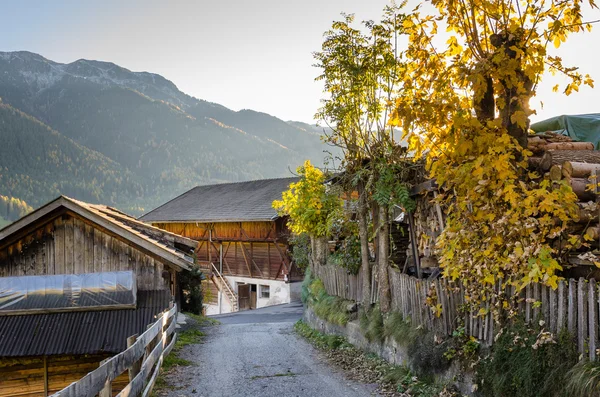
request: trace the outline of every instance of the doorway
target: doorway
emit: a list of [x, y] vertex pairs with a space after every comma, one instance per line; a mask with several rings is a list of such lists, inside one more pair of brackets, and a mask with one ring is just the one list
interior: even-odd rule
[[257, 284], [237, 283], [238, 293], [238, 302], [239, 310], [241, 311], [243, 310], [256, 309], [257, 303]]

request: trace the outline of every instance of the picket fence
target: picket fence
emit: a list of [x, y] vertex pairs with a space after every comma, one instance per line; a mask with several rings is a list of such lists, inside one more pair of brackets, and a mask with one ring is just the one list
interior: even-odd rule
[[[560, 281], [556, 290], [540, 284], [531, 284], [518, 293], [514, 287], [509, 291], [513, 296], [519, 294], [518, 312], [522, 314], [527, 322], [536, 321], [543, 321], [543, 329], [556, 335], [565, 328], [576, 338], [579, 353], [588, 356], [590, 360], [595, 360], [597, 355], [596, 349], [600, 350], [599, 335], [600, 293], [596, 281], [581, 278]], [[445, 279], [437, 278], [433, 280], [420, 279], [404, 274], [391, 267], [389, 273], [392, 309], [410, 319], [415, 327], [422, 327], [442, 334], [451, 335], [462, 319], [467, 334], [476, 338], [483, 344], [492, 346], [495, 335], [494, 328], [496, 325], [490, 309], [485, 317], [473, 312], [464, 313], [464, 295], [461, 289], [450, 284]], [[332, 265], [313, 267], [313, 274], [322, 280], [328, 293], [349, 300], [362, 301], [362, 276], [349, 274], [345, 269]], [[441, 313], [438, 317], [426, 302], [427, 294], [431, 287], [435, 288], [438, 303], [443, 307]], [[374, 283], [372, 302], [377, 300], [376, 285]], [[489, 309], [494, 302], [488, 302], [485, 308]]]

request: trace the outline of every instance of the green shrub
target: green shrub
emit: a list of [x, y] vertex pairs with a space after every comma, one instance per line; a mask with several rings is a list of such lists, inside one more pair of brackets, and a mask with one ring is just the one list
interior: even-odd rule
[[[482, 396], [510, 396], [531, 397], [554, 396], [571, 396], [565, 392], [565, 386], [569, 381], [569, 370], [578, 362], [578, 355], [573, 337], [565, 330], [561, 331], [556, 340], [549, 339], [550, 335], [542, 330], [540, 326], [527, 325], [523, 320], [519, 320], [514, 324], [503, 330], [496, 340], [489, 355], [480, 361], [477, 367], [477, 380]], [[581, 367], [578, 371], [585, 374], [585, 368]]]
[[181, 307], [182, 311], [190, 312], [198, 315], [202, 314], [203, 304], [203, 293], [201, 283], [206, 278], [197, 264], [194, 264], [192, 268], [188, 271], [184, 271], [180, 273], [179, 278], [182, 296], [181, 303]]
[[596, 396], [600, 395], [600, 362], [596, 361], [592, 362], [585, 360], [577, 364], [568, 372], [566, 378], [567, 378], [566, 395], [574, 397], [579, 397]]
[[409, 319], [404, 319], [402, 314], [394, 311], [388, 315], [384, 322], [384, 336], [393, 339], [398, 344], [405, 347], [413, 343], [419, 335], [420, 332], [414, 327]]
[[360, 240], [357, 235], [350, 235], [340, 242], [335, 252], [331, 253], [329, 257], [330, 261], [337, 266], [344, 268], [351, 274], [355, 275], [359, 272], [361, 265], [361, 251]]
[[336, 325], [345, 326], [350, 319], [350, 315], [347, 310], [351, 302], [336, 296], [331, 296], [327, 294], [323, 282], [319, 279], [313, 279], [308, 271], [302, 286], [302, 298], [304, 303], [310, 306], [318, 317]]
[[313, 280], [312, 275], [310, 269], [307, 269], [301, 286], [301, 299], [304, 304], [308, 304], [308, 302], [310, 295], [309, 287]]
[[359, 322], [360, 328], [362, 333], [369, 342], [382, 342], [384, 338], [384, 323], [383, 316], [380, 310], [378, 304], [369, 310], [361, 309], [359, 315]]
[[290, 237], [289, 242], [291, 249], [291, 257], [294, 263], [301, 269], [308, 269], [310, 263], [311, 247], [310, 238], [307, 233], [302, 233], [298, 235], [294, 234]]
[[421, 375], [432, 375], [448, 369], [452, 362], [444, 356], [447, 348], [448, 340], [442, 343], [437, 343], [433, 333], [422, 330], [417, 330], [418, 335], [407, 347], [407, 352], [411, 368]]

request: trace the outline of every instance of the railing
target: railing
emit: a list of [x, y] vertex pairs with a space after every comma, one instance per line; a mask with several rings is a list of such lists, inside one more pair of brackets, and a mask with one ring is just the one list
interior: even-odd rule
[[221, 285], [224, 285], [228, 291], [228, 297], [233, 300], [232, 305], [236, 303], [237, 302], [233, 302], [233, 301], [237, 301], [237, 299], [236, 295], [230, 287], [229, 284], [223, 277], [214, 264], [215, 263], [211, 263], [212, 267], [214, 271], [217, 275], [220, 281]]
[[104, 397], [112, 396], [112, 389], [111, 382], [124, 372], [128, 370], [129, 378], [129, 384], [116, 397], [145, 397], [150, 396], [155, 382], [160, 371], [164, 356], [168, 355], [176, 343], [177, 334], [175, 334], [177, 306], [175, 306], [161, 315], [159, 319], [139, 337], [133, 336], [128, 339], [128, 349], [102, 362], [98, 368], [54, 395], [54, 397]]

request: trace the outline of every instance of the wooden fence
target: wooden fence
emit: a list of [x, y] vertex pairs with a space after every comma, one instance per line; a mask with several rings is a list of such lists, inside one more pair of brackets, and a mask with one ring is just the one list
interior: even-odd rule
[[129, 383], [116, 397], [127, 397], [150, 396], [153, 387], [159, 373], [164, 356], [168, 355], [175, 345], [177, 334], [175, 334], [177, 306], [175, 306], [166, 312], [139, 337], [133, 336], [128, 339], [128, 349], [102, 362], [98, 368], [54, 395], [56, 397], [93, 397], [97, 395], [101, 397], [109, 397], [113, 396], [111, 382], [124, 372], [128, 371]]
[[[527, 322], [534, 321], [544, 321], [543, 329], [556, 335], [565, 328], [576, 338], [579, 353], [587, 356], [592, 360], [596, 359], [596, 349], [600, 347], [599, 337], [600, 293], [596, 281], [582, 278], [560, 281], [556, 290], [540, 284], [531, 284], [518, 293], [514, 287], [509, 291], [512, 296], [519, 294], [518, 309]], [[392, 308], [411, 320], [415, 327], [420, 326], [439, 333], [450, 335], [458, 326], [460, 319], [464, 322], [466, 333], [477, 338], [481, 342], [489, 346], [493, 343], [495, 334], [494, 329], [496, 325], [490, 309], [487, 315], [481, 316], [472, 312], [461, 315], [461, 309], [464, 305], [464, 295], [460, 288], [450, 285], [446, 280], [439, 278], [434, 280], [420, 279], [401, 273], [395, 269], [389, 268]], [[345, 269], [330, 265], [315, 267], [314, 275], [322, 280], [328, 294], [356, 301], [362, 301], [362, 287], [360, 275], [350, 275]], [[437, 297], [437, 301], [442, 307], [442, 312], [438, 317], [426, 303], [427, 292], [434, 287]], [[484, 309], [489, 309], [494, 302], [488, 302]], [[372, 301], [378, 299], [375, 292]]]

